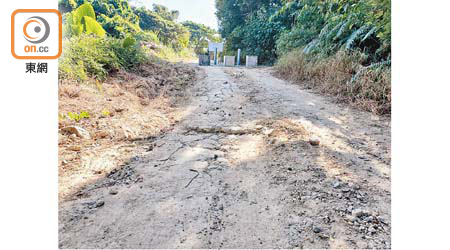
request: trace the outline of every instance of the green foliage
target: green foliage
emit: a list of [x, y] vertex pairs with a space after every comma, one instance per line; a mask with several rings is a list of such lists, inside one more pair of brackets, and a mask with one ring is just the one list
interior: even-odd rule
[[391, 15], [390, 0], [232, 0], [216, 0], [217, 16], [219, 20], [219, 32], [226, 41], [225, 47], [227, 54], [235, 54], [238, 48], [243, 49], [243, 56], [252, 54], [259, 56], [259, 61], [263, 63], [272, 63], [274, 58], [278, 57], [277, 70], [280, 75], [305, 84], [322, 92], [342, 98], [351, 103], [377, 113], [390, 113], [390, 57], [391, 33], [390, 29]]
[[69, 12], [86, 3], [91, 4], [97, 16], [98, 15], [105, 15], [109, 17], [113, 17], [118, 15], [134, 23], [138, 24], [138, 17], [134, 13], [130, 5], [128, 0], [59, 0], [59, 4], [58, 2], [60, 12], [63, 13]]
[[[72, 0], [71, 2], [68, 0], [62, 0], [60, 3], [60, 9], [66, 10], [73, 9], [73, 6], [79, 6], [78, 10], [83, 6], [89, 6], [89, 15], [95, 19], [96, 14], [98, 18], [98, 22], [109, 35], [119, 38], [124, 38], [127, 34], [140, 32], [139, 19], [129, 4], [127, 0]], [[80, 34], [78, 26], [73, 28], [78, 29], [73, 32], [76, 36]], [[75, 12], [64, 14], [68, 17]], [[69, 23], [70, 19], [66, 18], [66, 19]], [[99, 29], [97, 24], [95, 29]]]
[[112, 51], [118, 59], [118, 63], [120, 67], [128, 70], [133, 68], [137, 66], [149, 58], [146, 53], [139, 45], [133, 37], [128, 37], [124, 39], [108, 39], [108, 43]]
[[160, 42], [157, 35], [152, 31], [142, 31], [134, 35], [134, 37], [139, 41], [150, 42], [152, 42], [157, 44], [161, 43]]
[[130, 47], [135, 45], [136, 43], [136, 39], [134, 37], [130, 36], [126, 37], [123, 41], [122, 46], [125, 48], [130, 48]]
[[78, 20], [75, 22], [81, 22], [83, 17], [86, 16], [90, 17], [94, 19], [95, 19], [95, 13], [93, 8], [91, 4], [87, 3], [84, 4], [80, 6], [75, 10], [75, 14], [72, 16]]
[[94, 11], [93, 6], [87, 3], [80, 6], [75, 10], [69, 13], [65, 13], [65, 18], [66, 22], [64, 28], [64, 34], [67, 36], [78, 36], [84, 32], [84, 33], [88, 34], [93, 33], [100, 37], [105, 36], [105, 31], [102, 27], [96, 20], [95, 12]]
[[132, 8], [127, 0], [89, 0], [92, 4], [95, 11], [98, 15], [104, 15], [111, 18], [117, 16], [119, 16], [131, 23], [138, 24], [139, 20], [137, 16], [133, 11]]
[[217, 32], [214, 30], [205, 25], [197, 23], [190, 21], [186, 21], [182, 23], [184, 27], [185, 27], [189, 30], [190, 34], [190, 43], [191, 47], [193, 47], [195, 52], [198, 54], [202, 54], [204, 52], [203, 49], [208, 47], [208, 43], [209, 41], [214, 42], [219, 42], [222, 40], [221, 39]]
[[91, 0], [93, 6], [95, 11], [99, 17], [98, 19], [101, 24], [108, 34], [114, 37], [119, 38], [125, 38], [129, 34], [133, 34], [137, 33], [141, 31], [139, 25], [139, 18], [134, 12], [127, 0]]
[[62, 78], [80, 80], [78, 81], [87, 80], [88, 76], [104, 79], [109, 71], [117, 69], [120, 67], [117, 56], [111, 49], [109, 46], [108, 40], [89, 35], [82, 35], [65, 40], [63, 44], [64, 48], [62, 56], [59, 61], [59, 72]]
[[242, 49], [243, 55], [258, 55], [261, 62], [266, 63], [272, 63], [275, 56], [275, 43], [282, 27], [278, 21], [274, 22], [268, 21], [271, 17], [281, 5], [281, 0], [216, 0], [217, 13], [216, 14], [220, 22], [219, 32], [226, 41], [225, 47], [227, 54], [236, 54], [238, 49]]
[[333, 55], [342, 48], [349, 50], [357, 50], [362, 51], [368, 55], [367, 63], [390, 59], [390, 0], [369, 0], [365, 1], [355, 0], [259, 0], [255, 1], [245, 0], [216, 0], [217, 14], [220, 24], [219, 32], [227, 41], [227, 48], [234, 51], [239, 47], [247, 53], [253, 53], [259, 56], [263, 61], [268, 62], [271, 57], [285, 54], [297, 48], [304, 48], [304, 53], [311, 53], [318, 57], [328, 57]]
[[253, 16], [259, 9], [264, 8], [266, 9], [271, 8], [275, 8], [281, 4], [281, 0], [216, 0], [216, 8], [217, 10], [216, 15], [219, 20], [220, 25], [219, 30], [220, 34], [225, 38], [229, 37], [234, 30], [238, 27], [246, 24], [247, 18]]
[[103, 27], [109, 35], [118, 38], [124, 38], [130, 34], [135, 34], [141, 32], [139, 25], [132, 22], [126, 19], [119, 15], [117, 15], [113, 17], [109, 17], [103, 14], [102, 14], [99, 19], [99, 20]]
[[159, 41], [161, 41], [164, 45], [169, 46], [177, 50], [180, 50], [188, 47], [190, 35], [189, 30], [182, 25], [175, 22], [174, 17], [165, 7], [163, 8], [159, 5], [154, 5], [154, 11], [149, 10], [142, 7], [134, 9], [134, 12], [138, 15], [139, 19], [139, 25], [143, 31], [150, 31], [154, 32], [157, 36]]
[[78, 5], [77, 1], [75, 0], [59, 0], [58, 3], [58, 8], [61, 13], [64, 13], [69, 12], [76, 8]]
[[175, 21], [178, 19], [179, 15], [179, 11], [175, 10], [169, 11], [169, 9], [163, 5], [153, 4], [153, 11], [160, 16], [167, 20]]
[[105, 36], [105, 32], [101, 25], [94, 19], [88, 16], [85, 16], [84, 18], [85, 26], [85, 30], [86, 34], [90, 34], [93, 33], [101, 37]]
[[72, 79], [80, 81], [87, 80], [88, 76], [104, 80], [108, 73], [121, 68], [130, 69], [147, 60], [147, 56], [145, 52], [137, 43], [133, 38], [118, 39], [110, 37], [105, 38], [101, 38], [90, 35], [82, 35], [77, 37], [73, 37], [64, 41], [64, 51], [59, 63], [59, 72], [61, 77], [67, 79]]
[[[122, 69], [131, 70], [150, 58], [149, 48], [153, 48], [152, 54], [168, 60], [175, 61], [181, 58], [191, 57], [192, 51], [189, 47], [191, 34], [186, 26], [175, 22], [179, 15], [179, 11], [172, 11], [161, 5], [154, 5], [152, 10], [131, 7], [128, 0], [59, 0], [59, 9], [64, 13], [63, 20], [64, 47], [63, 54], [59, 61], [59, 69], [60, 77], [64, 79], [72, 79], [80, 82], [92, 78], [104, 80], [109, 73]], [[210, 35], [213, 31], [204, 29]]]
[[81, 111], [80, 113], [72, 112], [68, 112], [68, 114], [67, 115], [70, 120], [74, 120], [74, 121], [78, 122], [83, 119], [89, 119], [90, 117], [90, 116], [89, 112], [85, 111]]
[[[276, 57], [275, 43], [278, 35], [277, 31], [280, 29], [279, 24], [275, 22], [267, 22], [268, 17], [270, 16], [273, 10], [267, 10], [263, 8], [254, 13], [249, 19], [244, 27], [239, 26], [230, 35], [232, 43], [226, 49], [231, 49], [236, 53], [237, 49], [241, 48], [244, 51], [244, 55], [258, 55], [260, 62], [267, 63], [273, 63]], [[239, 42], [233, 44], [234, 40]]]

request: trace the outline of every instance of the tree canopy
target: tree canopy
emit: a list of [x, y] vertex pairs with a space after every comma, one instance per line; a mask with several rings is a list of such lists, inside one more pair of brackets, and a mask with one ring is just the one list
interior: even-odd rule
[[202, 49], [206, 47], [208, 47], [208, 43], [209, 41], [213, 42], [217, 42], [221, 41], [221, 39], [217, 32], [209, 27], [205, 25], [197, 23], [190, 21], [186, 21], [182, 23], [189, 31], [190, 33], [190, 43], [191, 45], [194, 49], [196, 53], [203, 53]]
[[329, 56], [341, 49], [352, 50], [360, 50], [368, 55], [368, 60], [373, 62], [390, 59], [390, 27], [391, 13], [390, 0], [258, 0], [254, 1], [248, 0], [217, 0], [216, 5], [219, 22], [219, 31], [226, 40], [226, 47], [229, 53], [241, 48], [245, 53], [258, 55], [262, 61], [270, 63], [274, 61], [276, 57], [296, 48], [304, 48], [305, 53], [314, 53]]

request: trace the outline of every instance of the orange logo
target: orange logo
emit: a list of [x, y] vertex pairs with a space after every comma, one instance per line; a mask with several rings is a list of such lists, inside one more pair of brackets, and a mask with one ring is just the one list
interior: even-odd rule
[[59, 11], [54, 9], [18, 9], [11, 14], [11, 54], [17, 59], [56, 59], [62, 54], [62, 17]]

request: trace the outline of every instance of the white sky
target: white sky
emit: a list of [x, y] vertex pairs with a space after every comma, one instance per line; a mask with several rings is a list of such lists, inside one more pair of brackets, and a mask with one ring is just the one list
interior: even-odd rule
[[216, 8], [215, 7], [215, 0], [132, 0], [131, 3], [137, 3], [138, 6], [144, 5], [151, 10], [153, 2], [154, 3], [163, 5], [167, 7], [171, 10], [179, 10], [180, 14], [178, 21], [181, 22], [188, 20], [204, 24], [212, 28], [217, 30], [217, 19], [215, 15]]

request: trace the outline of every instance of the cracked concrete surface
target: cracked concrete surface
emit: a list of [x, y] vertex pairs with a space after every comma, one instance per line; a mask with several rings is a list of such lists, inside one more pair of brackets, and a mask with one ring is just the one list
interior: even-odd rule
[[[97, 188], [87, 188], [83, 197], [60, 204], [59, 248], [390, 248], [390, 122], [388, 118], [380, 117], [329, 102], [326, 98], [306, 92], [298, 87], [275, 78], [270, 73], [270, 68], [245, 69], [241, 68], [203, 67], [205, 77], [189, 90], [192, 98], [185, 106], [185, 118], [171, 131], [159, 138], [154, 149], [135, 157], [127, 166], [130, 171], [115, 173], [116, 177], [133, 179], [125, 185], [101, 185]], [[313, 146], [308, 142], [312, 137], [320, 141], [320, 146]]]

